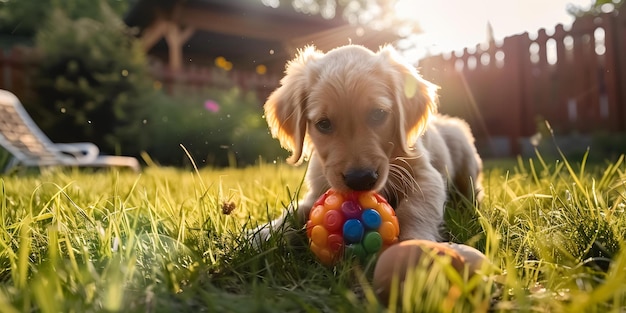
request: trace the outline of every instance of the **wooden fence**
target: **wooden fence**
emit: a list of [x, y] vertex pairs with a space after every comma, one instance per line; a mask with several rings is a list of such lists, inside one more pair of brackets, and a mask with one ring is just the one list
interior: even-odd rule
[[[170, 94], [188, 95], [200, 93], [209, 88], [227, 88], [238, 87], [246, 91], [255, 91], [262, 102], [278, 84], [282, 73], [267, 73], [259, 74], [255, 72], [235, 69], [227, 70], [215, 67], [188, 66], [178, 71], [172, 71], [157, 60], [150, 63], [150, 72], [154, 81], [155, 88], [162, 89]], [[0, 88], [9, 90], [16, 94], [20, 99], [28, 99], [33, 94], [32, 77], [38, 61], [37, 52], [33, 48], [22, 46], [15, 46], [7, 49], [0, 50]]]
[[532, 38], [526, 33], [505, 38], [502, 42], [477, 45], [475, 49], [465, 49], [462, 53], [433, 56], [420, 60], [419, 67], [424, 77], [440, 86], [441, 112], [462, 117], [468, 120], [480, 144], [500, 142], [499, 148], [492, 145], [488, 155], [514, 155], [521, 152], [523, 142], [538, 131], [545, 120], [549, 122], [556, 134], [587, 134], [598, 131], [621, 132], [626, 130], [626, 16], [616, 11], [608, 14], [578, 18], [568, 31], [560, 24], [550, 34], [544, 29], [540, 29], [536, 38]]
[[225, 88], [237, 87], [247, 91], [254, 91], [262, 102], [278, 86], [281, 75], [269, 72], [261, 74], [248, 70], [239, 70], [235, 69], [225, 70], [218, 67], [196, 66], [189, 66], [177, 71], [173, 71], [161, 62], [155, 60], [150, 67], [150, 71], [157, 84], [169, 94], [191, 94], [200, 92], [207, 88]]
[[35, 52], [30, 48], [20, 46], [16, 46], [9, 49], [0, 50], [0, 88], [8, 90], [12, 92], [22, 99], [31, 93], [31, 71], [36, 62]]

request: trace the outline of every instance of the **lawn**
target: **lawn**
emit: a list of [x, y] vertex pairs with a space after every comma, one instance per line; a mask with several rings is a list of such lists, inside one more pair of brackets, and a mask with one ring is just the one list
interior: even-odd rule
[[343, 263], [331, 268], [320, 265], [305, 245], [305, 240], [284, 240], [283, 231], [278, 232], [257, 251], [246, 239], [245, 231], [278, 215], [290, 201], [301, 196], [304, 169], [278, 164], [267, 164], [241, 169], [202, 169], [198, 171], [147, 166], [141, 174], [112, 170], [44, 170], [40, 173], [17, 173], [0, 178], [0, 312], [383, 312], [387, 311], [450, 312], [624, 312], [626, 308], [626, 255], [621, 248], [625, 244], [626, 222], [626, 165], [622, 159], [591, 165], [582, 160], [544, 161], [539, 157], [511, 163], [488, 162], [484, 177], [485, 199], [479, 207], [463, 204], [449, 204], [446, 219], [450, 239], [476, 247], [485, 253], [495, 269], [482, 271], [478, 276], [463, 278], [446, 271], [416, 274], [398, 301], [386, 307], [377, 300], [371, 288], [372, 264]]

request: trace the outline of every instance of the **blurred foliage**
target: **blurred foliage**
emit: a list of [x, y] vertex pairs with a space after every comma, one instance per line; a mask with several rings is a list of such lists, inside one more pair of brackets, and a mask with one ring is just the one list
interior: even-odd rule
[[607, 132], [596, 132], [593, 133], [590, 147], [591, 151], [589, 159], [593, 162], [601, 162], [614, 161], [618, 159], [620, 155], [626, 154], [626, 133], [622, 132], [609, 133]]
[[597, 15], [604, 12], [609, 12], [615, 9], [619, 9], [623, 4], [625, 0], [596, 0], [589, 6], [583, 7], [573, 4], [569, 4], [567, 8], [568, 13], [574, 16], [582, 16], [590, 14], [593, 15]]
[[35, 120], [53, 140], [58, 142], [89, 141], [96, 143], [106, 153], [138, 154], [148, 143], [143, 131], [148, 105], [155, 95], [147, 68], [146, 59], [139, 42], [127, 32], [126, 26], [104, 1], [99, 1], [99, 14], [92, 17], [71, 18], [62, 10], [54, 9], [42, 28], [37, 32], [35, 43], [40, 57], [33, 81], [34, 91], [39, 100], [25, 105]]
[[[150, 116], [146, 123], [150, 144], [147, 151], [151, 158], [164, 165], [190, 165], [190, 160], [183, 149], [187, 150], [197, 166], [243, 166], [256, 163], [261, 156], [266, 161], [286, 158], [287, 154], [270, 135], [262, 111], [261, 103], [254, 92], [243, 92], [238, 87], [229, 90], [217, 89], [207, 89], [191, 93], [180, 90], [175, 94], [179, 96], [162, 96], [160, 102], [151, 104]], [[218, 107], [217, 112], [205, 107], [207, 101], [215, 103]]]
[[[55, 9], [36, 36], [36, 48], [40, 55], [37, 68], [32, 79], [36, 98], [24, 104], [35, 121], [54, 142], [90, 141], [98, 145], [103, 153], [139, 156], [146, 151], [152, 160], [163, 165], [188, 165], [190, 161], [181, 145], [187, 149], [197, 165], [225, 166], [254, 164], [262, 156], [270, 160], [287, 156], [276, 141], [272, 140], [262, 116], [261, 101], [252, 93], [245, 93], [237, 89], [227, 90], [197, 90], [192, 93], [181, 91], [171, 96], [157, 89], [148, 71], [146, 57], [137, 40], [105, 1], [100, 1], [99, 14], [74, 19], [60, 9]], [[209, 98], [219, 105], [219, 111], [213, 112], [203, 106]]]
[[[62, 11], [69, 17], [73, 19], [84, 17], [95, 18], [100, 15], [100, 10], [97, 4], [98, 0], [18, 0], [4, 0], [0, 2], [0, 34], [10, 34], [14, 36], [21, 36], [32, 37], [43, 24], [51, 12], [57, 9]], [[128, 8], [128, 0], [102, 0], [120, 17]]]

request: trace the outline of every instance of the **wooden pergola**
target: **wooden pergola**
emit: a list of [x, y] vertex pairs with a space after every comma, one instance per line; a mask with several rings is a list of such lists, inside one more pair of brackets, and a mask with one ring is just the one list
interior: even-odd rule
[[261, 0], [137, 0], [124, 19], [128, 25], [139, 29], [139, 34], [145, 49], [149, 54], [163, 60], [173, 72], [179, 71], [188, 63], [204, 66], [213, 64], [216, 58], [223, 57], [240, 69], [252, 69], [261, 64], [265, 66], [269, 72], [283, 71], [285, 62], [293, 56], [297, 49], [309, 44], [313, 44], [324, 51], [350, 43], [360, 44], [375, 50], [381, 45], [394, 42], [400, 38], [395, 32], [388, 30], [373, 30], [363, 26], [350, 24], [339, 16], [332, 19], [325, 19], [318, 15], [312, 15], [296, 12], [288, 1], [284, 1], [278, 8], [272, 8], [264, 5]]

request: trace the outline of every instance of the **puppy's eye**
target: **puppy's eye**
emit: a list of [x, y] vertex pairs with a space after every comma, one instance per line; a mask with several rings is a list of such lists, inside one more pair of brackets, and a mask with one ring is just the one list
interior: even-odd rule
[[388, 112], [382, 109], [374, 109], [369, 113], [368, 117], [368, 121], [371, 126], [377, 126], [383, 123], [386, 119], [388, 115]]
[[320, 120], [315, 123], [315, 128], [316, 126], [317, 130], [324, 134], [328, 134], [332, 132], [333, 128], [330, 120], [326, 118]]

